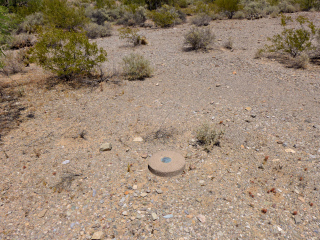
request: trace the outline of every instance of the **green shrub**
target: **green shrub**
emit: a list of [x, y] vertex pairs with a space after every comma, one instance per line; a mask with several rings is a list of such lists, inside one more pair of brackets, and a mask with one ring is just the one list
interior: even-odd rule
[[239, 10], [239, 6], [240, 0], [216, 0], [215, 2], [218, 7], [220, 11], [224, 11], [226, 12], [229, 19], [231, 19], [235, 13], [235, 12]]
[[200, 145], [202, 145], [206, 151], [210, 151], [213, 147], [214, 146], [220, 146], [220, 141], [224, 133], [222, 130], [218, 131], [216, 129], [214, 125], [211, 125], [207, 123], [203, 123], [196, 131], [196, 137], [199, 144]]
[[115, 7], [116, 1], [114, 0], [95, 0], [96, 4], [96, 8], [105, 8], [103, 7], [112, 8], [114, 5]]
[[266, 8], [270, 6], [270, 4], [264, 0], [254, 1], [249, 1], [247, 0], [242, 2], [243, 7], [243, 11], [248, 19], [258, 19], [262, 17], [266, 16]]
[[60, 28], [70, 30], [75, 30], [79, 28], [84, 26], [88, 21], [87, 17], [86, 19], [84, 8], [80, 7], [73, 7], [69, 1], [65, 0], [43, 0], [44, 10], [43, 9], [44, 18], [44, 22], [48, 25], [52, 26], [56, 28]]
[[141, 80], [145, 78], [150, 77], [152, 73], [152, 69], [148, 60], [145, 59], [142, 55], [131, 53], [130, 55], [123, 58], [123, 70], [125, 77], [129, 80], [134, 80], [138, 79]]
[[141, 45], [147, 45], [148, 43], [145, 37], [138, 34], [139, 30], [138, 29], [134, 29], [127, 27], [125, 28], [121, 28], [117, 31], [119, 31], [119, 38], [122, 39], [127, 39], [128, 44], [133, 44], [134, 46]]
[[107, 37], [112, 35], [112, 27], [110, 23], [107, 22], [106, 21], [104, 25], [99, 25], [95, 23], [90, 23], [86, 25], [84, 29], [88, 38], [90, 39], [94, 39], [98, 38]]
[[201, 13], [192, 18], [192, 24], [196, 25], [197, 26], [208, 26], [211, 20], [211, 17], [205, 13]]
[[6, 16], [7, 10], [5, 7], [0, 6], [0, 68], [3, 68], [4, 64], [3, 60], [4, 54], [2, 47], [3, 44], [7, 42], [9, 33], [8, 28], [8, 23], [10, 19]]
[[190, 31], [185, 35], [185, 44], [190, 45], [193, 50], [203, 49], [207, 49], [207, 48], [213, 41], [215, 37], [213, 33], [211, 32], [210, 28], [204, 28], [196, 27], [192, 27]]
[[88, 74], [100, 63], [106, 61], [106, 51], [101, 48], [99, 49], [95, 43], [90, 43], [84, 32], [81, 33], [72, 31], [64, 31], [63, 29], [51, 28], [43, 31], [39, 34], [39, 40], [31, 50], [31, 60], [35, 62], [42, 67], [53, 72], [62, 78], [68, 80], [72, 77], [79, 74]]
[[282, 15], [281, 24], [284, 29], [281, 34], [279, 34], [267, 39], [274, 44], [265, 47], [270, 52], [282, 52], [289, 53], [293, 57], [297, 57], [303, 52], [314, 49], [312, 42], [316, 35], [318, 30], [312, 22], [306, 18], [302, 16], [297, 17], [296, 21], [299, 25], [299, 28], [295, 29], [286, 27], [288, 22], [293, 22], [292, 18], [289, 16], [287, 17]]
[[172, 26], [176, 24], [179, 24], [183, 21], [179, 18], [179, 14], [177, 10], [173, 7], [167, 6], [169, 5], [165, 5], [161, 8], [156, 10], [151, 13], [151, 17], [154, 22], [156, 25], [161, 27], [164, 28]]
[[35, 33], [38, 27], [42, 25], [43, 25], [43, 14], [40, 12], [39, 12], [27, 16], [25, 20], [21, 23], [19, 25], [17, 31], [18, 35], [20, 33]]

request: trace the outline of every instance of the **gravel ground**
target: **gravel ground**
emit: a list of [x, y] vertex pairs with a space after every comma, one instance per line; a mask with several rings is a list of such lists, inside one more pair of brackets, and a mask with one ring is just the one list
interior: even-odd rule
[[[280, 18], [270, 19], [265, 18], [257, 20], [228, 20], [211, 22], [210, 27], [216, 35], [216, 42], [208, 52], [185, 51], [183, 47], [184, 35], [192, 26], [186, 24], [167, 29], [140, 29], [151, 44], [133, 48], [120, 39], [116, 30], [111, 38], [97, 39], [97, 44], [108, 51], [108, 61], [103, 68], [115, 77], [97, 87], [74, 89], [60, 83], [49, 89], [40, 84], [38, 88], [26, 88], [25, 95], [16, 105], [26, 106], [21, 111], [21, 118], [29, 118], [2, 138], [1, 152], [0, 201], [0, 239], [236, 239], [320, 239], [320, 174], [320, 94], [320, 66], [311, 65], [305, 70], [290, 69], [271, 59], [253, 59], [257, 49], [267, 43], [266, 39], [281, 31]], [[184, 173], [176, 177], [162, 178], [151, 174], [147, 168], [150, 157], [160, 150], [176, 151], [186, 157], [186, 168]], [[143, 81], [128, 81], [119, 76], [121, 58], [132, 52], [142, 53], [151, 62], [154, 69], [154, 76]], [[208, 121], [225, 132], [220, 147], [215, 147], [208, 153], [195, 142], [195, 130]], [[41, 71], [34, 67], [26, 73], [19, 76], [27, 82], [41, 76]], [[308, 16], [320, 28], [320, 13], [299, 13]], [[99, 152], [100, 145], [106, 142], [112, 143], [112, 151]], [[234, 43], [233, 51], [223, 48], [224, 43], [231, 37]], [[143, 137], [143, 142], [132, 141], [136, 137]]]

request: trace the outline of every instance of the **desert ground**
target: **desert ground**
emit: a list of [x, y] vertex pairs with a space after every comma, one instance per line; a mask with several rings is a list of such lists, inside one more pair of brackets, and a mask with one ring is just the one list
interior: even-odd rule
[[[184, 44], [184, 34], [192, 27], [187, 23], [166, 29], [152, 28], [141, 28], [140, 33], [147, 38], [149, 45], [133, 47], [121, 40], [116, 29], [111, 37], [96, 40], [97, 44], [108, 52], [108, 62], [102, 65], [107, 77], [102, 83], [75, 86], [55, 81], [50, 74], [31, 64], [24, 72], [9, 77], [1, 76], [1, 82], [13, 84], [18, 92], [14, 97], [7, 96], [8, 102], [1, 110], [2, 129], [0, 147], [1, 170], [0, 179], [0, 239], [242, 239], [320, 239], [320, 66], [310, 63], [306, 69], [289, 68], [275, 59], [269, 58], [254, 59], [256, 51], [268, 43], [267, 38], [281, 32], [280, 18], [264, 18], [256, 20], [214, 20], [209, 25], [216, 37], [215, 42], [208, 51], [186, 51]], [[185, 171], [180, 175], [166, 178], [153, 175], [148, 169], [148, 161], [153, 154], [163, 150], [175, 151], [183, 155], [186, 161]], [[154, 70], [153, 76], [142, 81], [127, 81], [121, 75], [121, 59], [132, 52], [139, 53], [149, 60]], [[195, 132], [203, 123], [210, 123], [218, 130], [224, 132], [221, 142], [209, 152], [197, 144]], [[320, 28], [320, 12], [290, 14], [294, 17], [301, 15], [307, 16]], [[112, 151], [99, 151], [100, 145], [107, 142], [112, 144]], [[233, 50], [225, 49], [224, 44], [231, 38], [233, 42]], [[144, 141], [134, 141], [138, 136]]]

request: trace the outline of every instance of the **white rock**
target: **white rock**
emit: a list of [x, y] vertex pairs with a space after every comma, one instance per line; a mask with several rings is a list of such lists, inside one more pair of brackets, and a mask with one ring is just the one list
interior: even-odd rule
[[206, 221], [206, 217], [203, 215], [199, 214], [197, 217], [197, 218], [200, 222], [205, 223]]
[[157, 220], [158, 218], [157, 214], [153, 212], [152, 214], [151, 212], [151, 214], [153, 221]]
[[143, 138], [141, 137], [136, 137], [132, 140], [135, 142], [143, 142]]
[[91, 239], [94, 240], [99, 240], [103, 238], [104, 237], [104, 233], [101, 231], [97, 231], [99, 232], [95, 232], [92, 237]]
[[112, 144], [110, 143], [105, 143], [101, 145], [99, 150], [102, 151], [110, 151], [112, 148]]

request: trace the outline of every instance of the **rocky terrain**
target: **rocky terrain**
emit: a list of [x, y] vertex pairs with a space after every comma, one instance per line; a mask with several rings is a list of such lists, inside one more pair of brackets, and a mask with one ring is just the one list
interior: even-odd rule
[[[310, 64], [306, 70], [289, 68], [273, 59], [254, 59], [255, 52], [267, 43], [267, 38], [281, 31], [280, 18], [263, 18], [258, 20], [234, 20], [212, 21], [209, 26], [216, 35], [215, 42], [207, 52], [186, 51], [183, 44], [185, 34], [192, 26], [188, 23], [167, 29], [141, 29], [140, 33], [146, 36], [150, 45], [134, 47], [119, 39], [117, 31], [109, 38], [98, 39], [97, 44], [108, 51], [108, 62], [102, 67], [111, 78], [95, 86], [74, 88], [63, 83], [51, 84], [49, 74], [33, 65], [24, 73], [1, 79], [6, 82], [15, 82], [23, 91], [23, 96], [10, 105], [17, 110], [17, 119], [12, 130], [1, 135], [0, 214], [0, 239], [218, 239], [320, 239], [320, 233], [320, 69], [319, 65]], [[161, 150], [177, 151], [186, 158], [186, 169], [182, 175], [166, 178], [156, 176], [148, 171], [148, 161], [152, 155]], [[132, 52], [140, 53], [150, 61], [154, 69], [153, 76], [142, 81], [126, 81], [120, 76], [122, 58]], [[207, 152], [197, 144], [195, 132], [204, 123], [213, 124], [217, 130], [224, 130], [220, 145]], [[308, 16], [320, 28], [320, 12], [291, 14]], [[111, 151], [99, 151], [102, 143], [112, 143]], [[225, 49], [224, 44], [231, 38], [233, 42], [233, 50]]]

